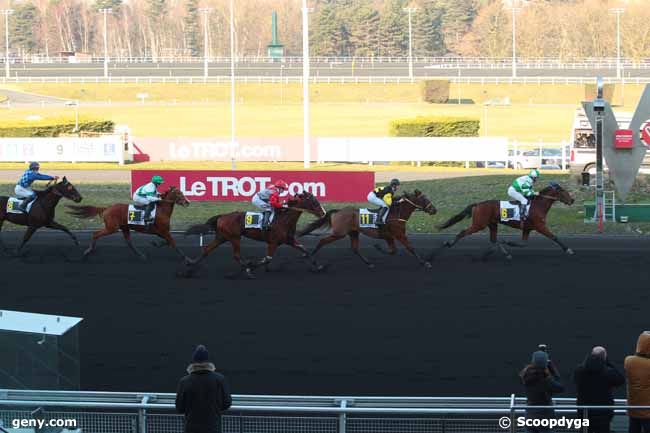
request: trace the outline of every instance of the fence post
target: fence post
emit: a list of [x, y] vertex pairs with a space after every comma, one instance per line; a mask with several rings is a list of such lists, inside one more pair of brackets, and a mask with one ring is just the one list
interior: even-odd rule
[[339, 414], [339, 424], [338, 433], [346, 433], [346, 429], [347, 415], [345, 411], [347, 407], [347, 400], [343, 399], [340, 403], [340, 408], [344, 411]]
[[[138, 410], [139, 432], [140, 433], [146, 433], [147, 431], [146, 418], [146, 409], [142, 408]], [[150, 397], [147, 395], [142, 398], [142, 404], [145, 405], [148, 403]]]
[[512, 433], [516, 433], [516, 422], [515, 409], [514, 409], [516, 398], [514, 392], [510, 397], [510, 432]]

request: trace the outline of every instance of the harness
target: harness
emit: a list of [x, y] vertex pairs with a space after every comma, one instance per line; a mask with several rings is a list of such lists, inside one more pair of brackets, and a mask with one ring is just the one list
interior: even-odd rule
[[385, 222], [393, 221], [404, 222], [408, 221], [406, 219], [400, 218], [400, 208], [399, 203], [403, 201], [407, 202], [409, 204], [415, 208], [415, 210], [417, 210], [424, 211], [430, 207], [434, 207], [432, 202], [423, 207], [419, 205], [418, 205], [408, 198], [409, 197], [403, 196], [398, 203], [397, 208], [397, 218], [390, 218]]

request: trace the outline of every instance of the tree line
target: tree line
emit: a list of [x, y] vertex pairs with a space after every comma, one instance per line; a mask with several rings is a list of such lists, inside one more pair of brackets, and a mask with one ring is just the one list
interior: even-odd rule
[[[202, 56], [204, 48], [202, 8], [208, 8], [208, 50], [211, 56], [229, 56], [229, 0], [5, 0], [3, 5], [14, 10], [9, 22], [11, 50], [21, 56], [38, 55], [53, 56], [70, 51], [101, 55], [103, 51], [103, 17], [99, 11], [108, 7], [108, 42], [110, 57], [154, 57]], [[413, 54], [417, 56], [436, 56], [453, 55], [491, 57], [509, 57], [512, 49], [512, 12], [510, 5], [519, 0], [310, 0], [310, 46], [312, 55], [326, 56], [401, 57], [408, 55], [408, 7], [416, 8], [412, 15]], [[610, 5], [606, 0], [520, 0], [516, 16], [518, 55], [523, 58], [550, 57], [564, 60], [616, 56], [616, 18], [609, 9]], [[235, 0], [236, 56], [266, 56], [266, 46], [271, 40], [271, 15], [274, 10], [278, 13], [279, 36], [287, 55], [301, 55], [301, 0]], [[625, 57], [650, 58], [650, 10], [644, 0], [628, 0], [621, 18], [622, 51]]]

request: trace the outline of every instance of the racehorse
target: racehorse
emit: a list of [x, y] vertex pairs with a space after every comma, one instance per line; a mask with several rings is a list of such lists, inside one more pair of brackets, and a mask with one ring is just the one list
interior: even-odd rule
[[[267, 270], [279, 245], [286, 244], [303, 253], [304, 257], [310, 257], [304, 246], [298, 243], [295, 237], [297, 223], [302, 213], [307, 212], [318, 217], [325, 215], [325, 211], [315, 196], [307, 191], [293, 196], [288, 200], [286, 208], [277, 210], [273, 221], [267, 230], [252, 228], [245, 228], [246, 212], [235, 212], [214, 216], [207, 220], [205, 224], [196, 225], [189, 228], [184, 234], [188, 235], [215, 232], [215, 238], [211, 243], [204, 247], [201, 255], [196, 260], [187, 260], [186, 264], [190, 266], [197, 265], [219, 246], [226, 242], [230, 242], [234, 259], [240, 266], [239, 273], [244, 272], [248, 278], [254, 279], [253, 269], [259, 266], [265, 266]], [[267, 243], [267, 254], [262, 260], [255, 264], [242, 260], [240, 250], [242, 236]], [[311, 259], [312, 265], [318, 269], [318, 264]], [[191, 275], [191, 271], [185, 274]]]
[[96, 243], [99, 238], [116, 233], [120, 229], [130, 249], [143, 260], [147, 257], [136, 248], [132, 242], [130, 231], [133, 230], [140, 233], [156, 235], [161, 238], [182, 257], [187, 258], [179, 248], [170, 233], [170, 222], [176, 204], [187, 207], [190, 203], [179, 189], [172, 186], [166, 192], [161, 195], [161, 199], [157, 204], [156, 214], [153, 223], [142, 226], [128, 224], [128, 204], [115, 204], [109, 207], [81, 206], [66, 205], [71, 210], [67, 212], [77, 218], [86, 219], [98, 216], [104, 220], [104, 228], [93, 233], [90, 246], [84, 252], [83, 258], [85, 259], [96, 250]]
[[[428, 198], [420, 190], [415, 190], [413, 194], [406, 193], [400, 198], [394, 199], [389, 212], [386, 224], [379, 228], [360, 228], [359, 209], [350, 207], [328, 211], [325, 216], [309, 225], [298, 234], [303, 236], [323, 227], [331, 227], [331, 234], [321, 239], [312, 253], [313, 257], [323, 246], [349, 236], [351, 241], [351, 247], [355, 254], [371, 269], [375, 266], [359, 252], [359, 233], [373, 238], [385, 240], [389, 248], [387, 253], [391, 255], [396, 254], [397, 250], [395, 240], [399, 241], [426, 269], [431, 267], [430, 263], [419, 256], [408, 240], [406, 233], [406, 223], [415, 210], [421, 210], [430, 215], [435, 215], [437, 210]], [[383, 252], [380, 246], [376, 244], [376, 248]]]
[[[570, 206], [574, 203], [574, 198], [557, 183], [551, 182], [547, 187], [540, 191], [538, 195], [534, 196], [531, 203], [528, 216], [523, 225], [517, 220], [502, 222], [500, 212], [500, 201], [492, 200], [471, 204], [437, 228], [441, 230], [450, 227], [468, 217], [472, 216], [472, 225], [458, 233], [453, 241], [444, 243], [443, 247], [451, 248], [461, 239], [488, 227], [490, 232], [490, 241], [492, 245], [483, 255], [484, 259], [495, 251], [497, 247], [497, 233], [498, 223], [522, 230], [522, 240], [527, 243], [530, 233], [534, 230], [550, 239], [560, 246], [566, 254], [571, 255], [575, 253], [558, 239], [546, 226], [546, 216], [556, 200]], [[511, 254], [505, 249], [503, 243], [498, 243], [499, 247], [508, 260], [512, 258]], [[526, 245], [509, 242], [505, 243], [510, 246], [521, 247]]]
[[[9, 197], [4, 196], [0, 196], [0, 232], [5, 221], [8, 221], [17, 225], [28, 226], [20, 245], [16, 250], [17, 256], [22, 250], [22, 249], [36, 231], [40, 228], [45, 227], [62, 231], [72, 238], [76, 246], [80, 245], [75, 235], [66, 227], [54, 221], [56, 207], [62, 197], [78, 203], [82, 201], [82, 197], [73, 184], [68, 181], [64, 176], [61, 182], [52, 184], [52, 181], [48, 183], [45, 190], [36, 192], [37, 196], [33, 203], [29, 213], [16, 214], [7, 212], [7, 204]], [[5, 252], [6, 249], [0, 238], [0, 246]]]

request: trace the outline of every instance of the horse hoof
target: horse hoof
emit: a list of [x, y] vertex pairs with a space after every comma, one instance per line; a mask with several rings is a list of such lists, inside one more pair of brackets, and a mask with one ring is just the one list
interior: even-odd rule
[[573, 255], [576, 253], [570, 248], [569, 248], [566, 250], [566, 254], [569, 255]]
[[444, 247], [451, 248], [452, 245], [451, 244], [449, 241], [447, 241], [443, 243], [443, 245]]
[[423, 265], [425, 269], [430, 269], [432, 268], [432, 264], [431, 263], [427, 261], [428, 262], [424, 262]]
[[256, 277], [252, 272], [250, 269], [246, 269], [246, 277], [251, 280], [255, 280], [256, 278]]

